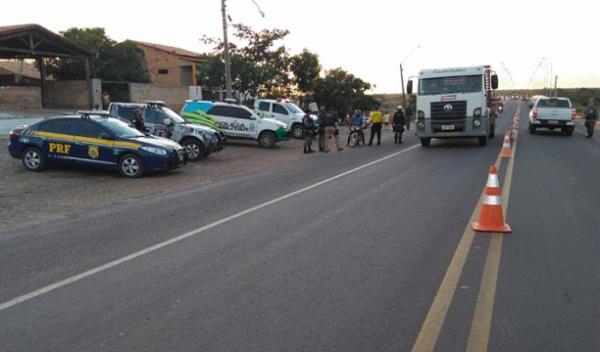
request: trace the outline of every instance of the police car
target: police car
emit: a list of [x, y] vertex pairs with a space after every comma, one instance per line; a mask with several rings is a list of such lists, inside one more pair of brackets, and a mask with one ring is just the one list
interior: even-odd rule
[[21, 160], [26, 169], [33, 171], [41, 171], [49, 164], [92, 166], [114, 169], [118, 169], [123, 176], [132, 178], [141, 177], [145, 172], [169, 170], [184, 166], [188, 160], [184, 148], [174, 141], [141, 133], [123, 122], [96, 111], [92, 112], [81, 112], [75, 115], [65, 115], [43, 120], [28, 127], [14, 129], [10, 133], [8, 149], [11, 156]]

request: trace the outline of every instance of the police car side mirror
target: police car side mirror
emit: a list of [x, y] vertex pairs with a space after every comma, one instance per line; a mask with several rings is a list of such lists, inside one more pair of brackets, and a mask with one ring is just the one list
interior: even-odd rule
[[167, 118], [166, 117], [163, 121], [164, 125], [168, 126], [174, 123], [173, 122], [171, 119]]

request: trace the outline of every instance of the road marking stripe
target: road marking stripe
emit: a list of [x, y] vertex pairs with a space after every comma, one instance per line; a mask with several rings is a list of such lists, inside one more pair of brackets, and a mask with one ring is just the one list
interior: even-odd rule
[[[484, 192], [482, 192], [480, 197], [463, 234], [437, 293], [411, 351], [414, 352], [430, 352], [434, 350], [436, 344], [456, 289], [476, 233], [472, 228], [471, 223], [477, 221], [484, 196]], [[495, 163], [496, 168], [500, 168], [502, 159], [499, 155]]]
[[[491, 326], [498, 274], [499, 270], [503, 240], [505, 235], [503, 234], [493, 233], [491, 238], [484, 268], [480, 289], [478, 296], [466, 350], [468, 352], [478, 352], [487, 351], [491, 330]], [[507, 214], [508, 205], [510, 197], [514, 167], [514, 161], [516, 153], [517, 141], [515, 141], [512, 150], [512, 156], [509, 161], [503, 186], [502, 193], [502, 203], [504, 214]]]
[[[478, 220], [478, 217], [485, 194], [485, 189], [481, 195], [473, 212], [456, 250], [424, 322], [411, 351], [414, 352], [430, 352], [434, 351], [436, 345], [449, 308], [455, 292], [466, 261], [475, 236], [475, 231], [471, 228], [471, 223]], [[502, 160], [500, 152], [495, 163], [496, 168], [499, 169]], [[509, 190], [503, 190], [503, 194], [508, 194]], [[510, 160], [514, 160], [514, 149], [512, 149], [513, 156]], [[516, 114], [520, 113], [520, 106]]]
[[181, 235], [139, 251], [76, 275], [47, 286], [43, 287], [0, 304], [0, 311], [4, 310], [50, 292], [57, 289], [71, 284], [127, 262], [155, 251], [199, 234], [213, 228], [269, 206], [316, 188], [328, 183], [359, 171], [413, 150], [419, 147], [418, 144], [394, 153], [326, 179], [303, 188], [237, 213]]

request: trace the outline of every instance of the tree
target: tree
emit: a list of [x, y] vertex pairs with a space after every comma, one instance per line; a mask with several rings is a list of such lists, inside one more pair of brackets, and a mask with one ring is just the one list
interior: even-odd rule
[[355, 108], [360, 108], [368, 111], [380, 103], [372, 97], [366, 95], [365, 92], [371, 88], [370, 84], [340, 68], [336, 68], [326, 72], [325, 76], [315, 81], [315, 101], [320, 105], [325, 105], [328, 109], [336, 111], [341, 115], [349, 114]]
[[291, 63], [290, 68], [294, 77], [293, 81], [299, 90], [305, 94], [310, 95], [314, 92], [316, 80], [318, 79], [322, 69], [319, 60], [318, 55], [311, 52], [305, 49], [301, 53], [296, 55], [291, 58]]
[[[118, 43], [106, 36], [105, 30], [101, 28], [71, 28], [61, 33], [65, 38], [93, 53], [93, 63], [96, 68], [96, 77], [106, 80], [136, 82], [150, 82], [149, 77], [145, 63], [144, 52], [133, 43], [129, 42]], [[86, 78], [85, 63], [85, 58], [59, 58], [48, 60], [48, 72], [61, 80], [80, 80]]]

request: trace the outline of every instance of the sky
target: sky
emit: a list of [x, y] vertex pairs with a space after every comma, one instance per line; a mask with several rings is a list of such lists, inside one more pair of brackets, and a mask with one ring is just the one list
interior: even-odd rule
[[[322, 0], [256, 0], [266, 15], [263, 19], [252, 0], [227, 0], [228, 12], [234, 23], [243, 23], [257, 30], [268, 28], [288, 29], [291, 33], [282, 43], [293, 55], [305, 48], [318, 54], [324, 69], [343, 68], [375, 86], [371, 93], [396, 93], [401, 91], [399, 66], [402, 61], [406, 79], [422, 69], [490, 64], [500, 77], [500, 89], [542, 88], [545, 77], [558, 76], [558, 87], [600, 87], [600, 43], [600, 2], [586, 0], [552, 1], [509, 0], [496, 2], [459, 0], [446, 1], [424, 0], [409, 1], [379, 0], [360, 1]], [[221, 0], [214, 0], [153, 2], [133, 0], [125, 1], [107, 0], [101, 1], [30, 0], [21, 2], [11, 1], [10, 11], [0, 11], [0, 26], [27, 23], [36, 23], [57, 32], [73, 27], [104, 27], [108, 36], [118, 41], [130, 39], [174, 46], [198, 52], [210, 51], [198, 39], [203, 36], [222, 37]]]

